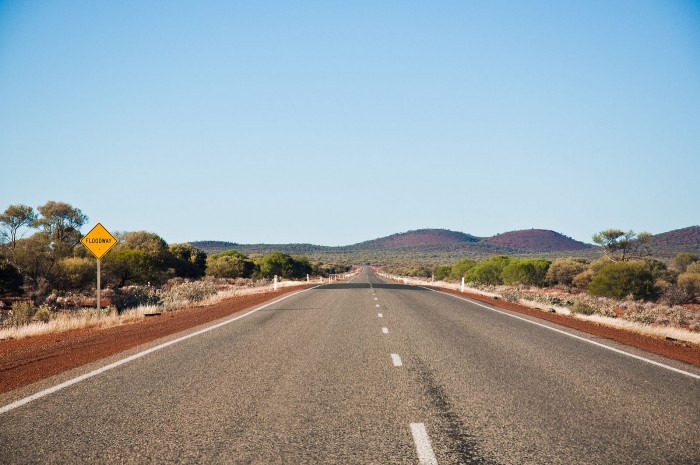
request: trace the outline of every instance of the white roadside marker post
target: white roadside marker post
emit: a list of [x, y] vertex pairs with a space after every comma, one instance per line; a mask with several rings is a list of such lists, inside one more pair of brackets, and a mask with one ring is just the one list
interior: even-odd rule
[[462, 277], [461, 282], [461, 291], [463, 294], [465, 286], [465, 281], [464, 277]]
[[277, 275], [274, 275], [273, 289], [276, 290], [277, 290], [278, 286], [278, 279]]

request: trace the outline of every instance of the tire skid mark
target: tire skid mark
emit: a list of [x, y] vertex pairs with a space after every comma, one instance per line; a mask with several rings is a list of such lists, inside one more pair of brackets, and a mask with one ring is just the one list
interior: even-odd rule
[[494, 465], [498, 463], [482, 456], [477, 438], [468, 432], [467, 428], [455, 411], [447, 393], [437, 382], [432, 372], [421, 359], [417, 357], [415, 371], [419, 379], [420, 384], [424, 387], [428, 401], [436, 408], [441, 419], [445, 424], [442, 431], [449, 441], [449, 448], [455, 456], [456, 461], [451, 463], [482, 465]]

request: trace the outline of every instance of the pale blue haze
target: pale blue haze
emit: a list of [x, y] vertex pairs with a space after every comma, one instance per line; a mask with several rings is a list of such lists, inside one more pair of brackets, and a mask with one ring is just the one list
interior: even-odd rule
[[111, 230], [151, 230], [172, 242], [210, 239], [243, 242], [308, 242], [326, 245], [343, 245], [424, 226], [446, 228], [483, 236], [523, 228], [549, 228], [590, 243], [592, 233], [611, 227], [656, 233], [700, 223], [700, 3], [695, 1], [362, 1], [358, 2], [26, 1], [0, 1], [0, 211], [15, 202], [37, 206], [49, 200], [66, 200], [90, 216]]

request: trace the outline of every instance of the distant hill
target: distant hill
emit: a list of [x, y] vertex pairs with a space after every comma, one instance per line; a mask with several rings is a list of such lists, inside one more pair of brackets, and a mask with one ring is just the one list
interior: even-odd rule
[[[379, 238], [347, 246], [331, 247], [308, 244], [242, 244], [220, 241], [196, 241], [191, 243], [211, 255], [231, 248], [247, 255], [260, 255], [278, 251], [328, 263], [391, 265], [405, 264], [423, 265], [450, 264], [462, 258], [482, 259], [491, 256], [501, 254], [523, 257], [541, 257], [552, 259], [557, 257], [578, 256], [594, 259], [600, 256], [600, 247], [580, 242], [552, 230], [536, 229], [512, 231], [485, 238], [480, 238], [469, 234], [443, 229], [419, 229]], [[669, 260], [679, 252], [688, 252], [700, 255], [700, 226], [693, 226], [655, 235], [650, 242], [652, 253], [655, 257]]]
[[410, 248], [424, 246], [432, 246], [445, 244], [466, 243], [475, 243], [480, 241], [480, 238], [460, 232], [453, 231], [445, 229], [420, 229], [392, 235], [372, 240], [362, 242], [348, 247], [354, 249], [385, 249]]
[[671, 258], [680, 252], [687, 252], [700, 255], [700, 226], [692, 226], [654, 235], [649, 244], [652, 251], [653, 255], [664, 258]]
[[530, 229], [528, 230], [520, 230], [507, 232], [485, 239], [485, 242], [491, 245], [532, 252], [537, 251], [550, 252], [573, 251], [580, 251], [589, 250], [595, 246], [586, 244], [554, 231], [539, 229]]
[[530, 256], [553, 258], [560, 256], [586, 256], [594, 259], [600, 253], [597, 247], [580, 242], [553, 231], [537, 229], [504, 233], [488, 238], [481, 238], [469, 234], [443, 229], [420, 229], [391, 235], [347, 246], [331, 247], [308, 244], [238, 244], [234, 242], [212, 241], [195, 241], [190, 243], [210, 254], [217, 253], [227, 250], [233, 249], [250, 256], [268, 254], [274, 251], [278, 251], [292, 255], [302, 255], [314, 260], [331, 263], [386, 265], [407, 264], [448, 264], [463, 258], [482, 259], [493, 255], [504, 254], [523, 257]]

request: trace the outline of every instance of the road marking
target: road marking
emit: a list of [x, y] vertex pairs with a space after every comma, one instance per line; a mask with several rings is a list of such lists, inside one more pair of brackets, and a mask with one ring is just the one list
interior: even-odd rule
[[425, 289], [450, 296], [507, 316], [568, 336], [611, 351], [620, 354], [684, 375], [696, 379], [700, 380], [700, 376], [647, 358], [627, 352], [575, 334], [537, 322], [485, 305], [467, 298], [462, 297], [421, 286], [418, 286]]
[[387, 327], [383, 327], [382, 329], [382, 333], [387, 334], [389, 333], [389, 331]]
[[379, 299], [376, 297], [374, 297], [375, 302], [377, 300]]
[[380, 304], [376, 304], [376, 307], [380, 307]]
[[419, 460], [419, 465], [438, 465], [438, 463], [432, 448], [431, 442], [423, 423], [411, 423], [410, 426], [411, 431], [416, 448]]
[[394, 366], [396, 367], [400, 367], [403, 365], [400, 356], [397, 354], [391, 354], [392, 361]]
[[162, 349], [175, 344], [200, 335], [229, 324], [233, 322], [246, 317], [286, 299], [307, 291], [321, 286], [315, 286], [308, 289], [301, 290], [275, 300], [252, 310], [246, 313], [205, 328], [173, 340], [164, 343], [135, 354], [84, 374], [11, 403], [4, 406], [0, 407], [0, 415], [61, 390], [65, 388], [83, 381], [125, 364]]
[[383, 314], [381, 313], [379, 313], [377, 314], [378, 318], [383, 318]]

